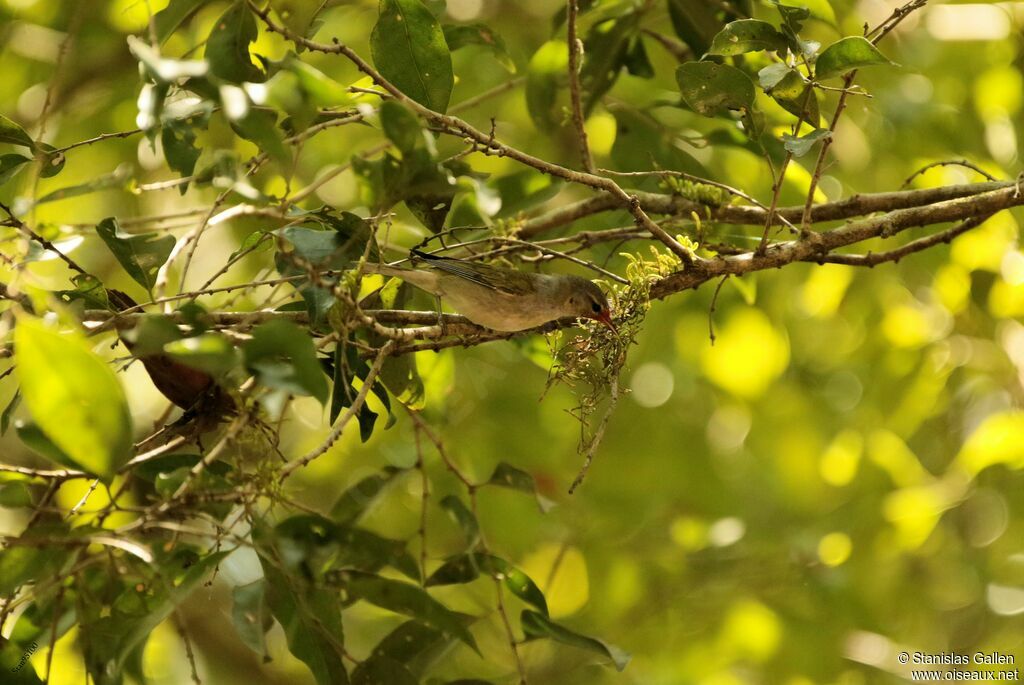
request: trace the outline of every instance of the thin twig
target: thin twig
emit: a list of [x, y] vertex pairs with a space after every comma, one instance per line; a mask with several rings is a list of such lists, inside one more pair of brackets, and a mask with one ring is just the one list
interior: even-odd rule
[[568, 54], [568, 77], [572, 115], [582, 166], [588, 173], [593, 173], [594, 169], [586, 131], [583, 110], [581, 102], [580, 72], [583, 44], [577, 37], [578, 0], [567, 0], [567, 32]]

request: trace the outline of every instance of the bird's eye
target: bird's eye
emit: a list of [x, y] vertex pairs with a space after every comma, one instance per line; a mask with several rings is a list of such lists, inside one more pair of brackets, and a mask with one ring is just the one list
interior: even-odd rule
[[592, 311], [595, 313], [600, 313], [602, 310], [602, 306], [598, 303], [594, 302], [593, 304], [592, 302]]

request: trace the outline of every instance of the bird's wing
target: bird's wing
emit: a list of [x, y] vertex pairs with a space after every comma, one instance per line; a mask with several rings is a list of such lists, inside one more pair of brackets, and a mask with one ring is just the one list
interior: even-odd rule
[[522, 295], [532, 293], [535, 289], [531, 283], [531, 275], [519, 271], [470, 262], [462, 260], [437, 256], [413, 250], [413, 254], [427, 262], [429, 266], [443, 272], [454, 275], [492, 290], [512, 295]]

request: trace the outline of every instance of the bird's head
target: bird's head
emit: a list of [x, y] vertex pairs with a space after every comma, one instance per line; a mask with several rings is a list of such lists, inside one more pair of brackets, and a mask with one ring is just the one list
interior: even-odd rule
[[611, 310], [605, 295], [597, 285], [591, 281], [577, 276], [568, 276], [568, 282], [567, 309], [570, 315], [596, 320], [610, 328], [613, 332], [617, 331], [616, 327], [611, 318]]

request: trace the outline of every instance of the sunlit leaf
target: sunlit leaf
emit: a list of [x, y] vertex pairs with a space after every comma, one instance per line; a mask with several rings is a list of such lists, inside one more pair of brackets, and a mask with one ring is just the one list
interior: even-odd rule
[[384, 77], [412, 99], [435, 111], [444, 112], [447, 108], [454, 82], [450, 55], [441, 26], [430, 11], [418, 0], [381, 0], [379, 17], [370, 37], [370, 46], [374, 64]]
[[817, 79], [822, 80], [840, 76], [851, 70], [874, 65], [893, 65], [871, 42], [860, 36], [849, 36], [839, 40], [828, 47], [819, 55], [815, 64], [815, 75]]
[[497, 34], [489, 27], [483, 24], [478, 23], [466, 25], [443, 25], [443, 32], [449, 50], [453, 52], [467, 46], [481, 46], [491, 51], [499, 63], [509, 72], [516, 73], [516, 67], [501, 36]]
[[26, 407], [45, 435], [82, 469], [109, 480], [117, 469], [132, 456], [132, 423], [123, 389], [113, 371], [105, 362], [94, 355], [82, 337], [76, 333], [61, 334], [31, 316], [23, 315], [18, 317], [14, 335], [16, 372]]

